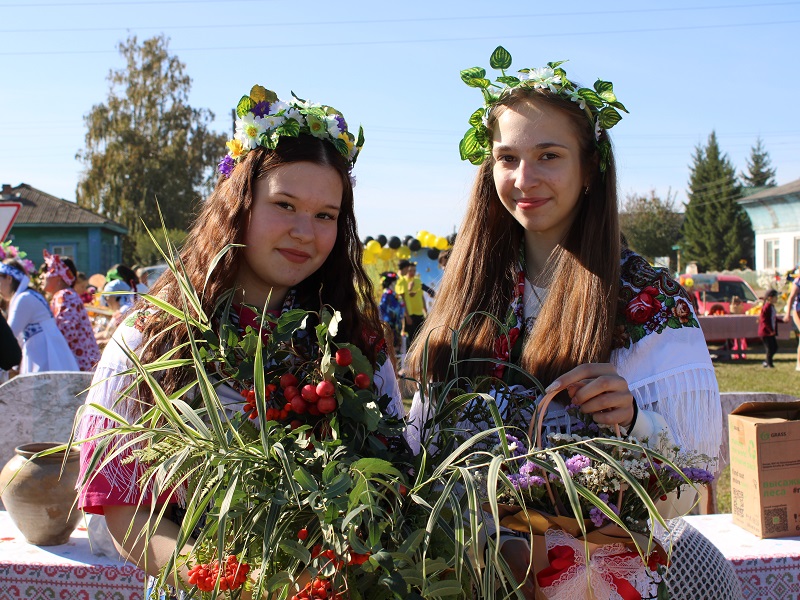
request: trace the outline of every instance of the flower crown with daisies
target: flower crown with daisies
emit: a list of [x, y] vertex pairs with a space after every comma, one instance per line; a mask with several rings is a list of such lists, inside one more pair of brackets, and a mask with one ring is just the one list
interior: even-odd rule
[[345, 157], [352, 168], [364, 143], [363, 130], [360, 126], [357, 137], [348, 131], [347, 124], [342, 114], [330, 106], [312, 103], [296, 97], [292, 91], [291, 101], [280, 101], [276, 93], [259, 85], [254, 85], [248, 95], [242, 97], [236, 108], [235, 138], [227, 142], [228, 153], [218, 165], [219, 172], [227, 177], [249, 151], [259, 146], [269, 149], [274, 149], [282, 136], [296, 137], [302, 134], [310, 135], [331, 143], [341, 155]]
[[478, 67], [462, 70], [460, 76], [468, 86], [482, 89], [485, 104], [469, 117], [470, 128], [461, 140], [459, 147], [462, 160], [469, 160], [472, 164], [479, 165], [491, 154], [491, 139], [487, 128], [488, 116], [495, 105], [515, 88], [547, 89], [552, 93], [571, 100], [584, 110], [595, 130], [595, 138], [600, 158], [599, 165], [601, 172], [605, 172], [608, 166], [611, 147], [608, 137], [602, 136], [602, 132], [611, 128], [623, 118], [619, 111], [629, 112], [615, 97], [612, 83], [598, 79], [594, 85], [594, 89], [579, 87], [569, 80], [564, 69], [559, 66], [567, 61], [549, 62], [546, 67], [518, 70], [519, 76], [506, 75], [506, 69], [510, 68], [512, 60], [510, 53], [499, 45], [490, 56], [490, 66], [502, 73], [494, 84], [487, 78], [485, 69]]

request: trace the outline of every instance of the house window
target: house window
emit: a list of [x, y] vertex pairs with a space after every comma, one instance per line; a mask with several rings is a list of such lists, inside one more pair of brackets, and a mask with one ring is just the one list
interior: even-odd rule
[[53, 254], [57, 254], [63, 258], [71, 258], [74, 262], [75, 256], [75, 244], [53, 244], [50, 251]]
[[780, 257], [779, 240], [775, 239], [765, 240], [765, 246], [764, 269], [777, 269], [780, 263]]

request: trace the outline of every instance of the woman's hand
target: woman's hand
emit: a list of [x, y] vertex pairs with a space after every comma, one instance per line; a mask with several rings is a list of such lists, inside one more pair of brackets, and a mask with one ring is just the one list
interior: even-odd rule
[[788, 323], [791, 321], [791, 317], [789, 313], [787, 313], [783, 316], [782, 320], [784, 323]]
[[578, 366], [561, 376], [545, 390], [549, 392], [556, 389], [566, 389], [573, 403], [579, 406], [581, 411], [592, 416], [596, 423], [611, 426], [617, 424], [621, 427], [627, 428], [631, 426], [634, 418], [634, 399], [626, 380], [618, 374], [614, 365], [607, 363], [589, 363]]

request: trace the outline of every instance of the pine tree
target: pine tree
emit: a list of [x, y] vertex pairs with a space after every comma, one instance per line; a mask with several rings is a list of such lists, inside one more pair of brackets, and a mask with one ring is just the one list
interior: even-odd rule
[[130, 233], [123, 242], [123, 261], [134, 263], [136, 242], [144, 231], [142, 220], [152, 230], [161, 228], [156, 202], [162, 210], [167, 229], [186, 229], [201, 198], [206, 195], [215, 179], [215, 163], [224, 153], [225, 136], [208, 130], [214, 115], [209, 110], [193, 108], [187, 103], [192, 81], [185, 73], [185, 65], [168, 51], [168, 40], [162, 34], [139, 44], [135, 35], [118, 46], [127, 67], [109, 73], [110, 88], [106, 102], [94, 106], [85, 119], [86, 127], [85, 146], [76, 156], [87, 166], [76, 190], [77, 203], [126, 226]]
[[695, 261], [702, 267], [711, 271], [738, 268], [742, 259], [752, 265], [754, 234], [749, 218], [737, 201], [741, 196], [741, 189], [736, 177], [736, 171], [726, 154], [721, 153], [715, 132], [711, 132], [706, 147], [697, 146], [693, 158], [685, 216], [682, 230], [684, 238], [683, 251], [687, 261]]
[[755, 146], [751, 148], [751, 153], [750, 158], [746, 161], [748, 173], [741, 172], [741, 177], [744, 182], [746, 187], [752, 188], [771, 187], [777, 186], [774, 177], [776, 172], [774, 168], [771, 168], [771, 161], [768, 153], [764, 148], [761, 138], [759, 137]]

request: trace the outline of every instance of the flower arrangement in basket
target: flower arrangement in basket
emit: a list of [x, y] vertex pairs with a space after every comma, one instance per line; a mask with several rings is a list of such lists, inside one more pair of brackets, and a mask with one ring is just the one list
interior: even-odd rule
[[710, 463], [708, 456], [682, 452], [662, 439], [654, 450], [645, 443], [620, 438], [618, 426], [613, 436], [601, 437], [604, 431], [573, 406], [566, 411], [588, 430], [596, 431], [590, 438], [572, 434], [552, 433], [546, 436], [548, 444], [544, 444], [542, 425], [549, 405], [559, 390], [554, 390], [542, 398], [529, 428], [528, 437], [535, 440], [535, 447], [529, 450], [519, 439], [506, 433], [502, 443], [496, 449], [509, 471], [495, 480], [498, 490], [489, 490], [486, 508], [496, 514], [501, 527], [533, 535], [533, 567], [540, 597], [555, 600], [582, 598], [662, 599], [668, 597], [664, 578], [670, 556], [652, 535], [652, 522], [667, 526], [658, 513], [657, 500], [667, 500], [667, 495], [697, 483], [709, 483], [714, 477], [700, 465]]

